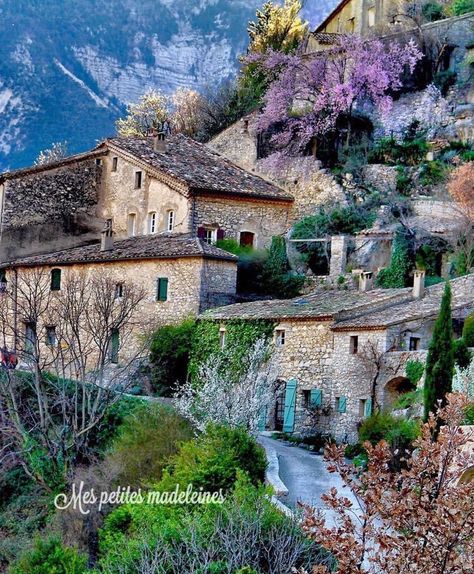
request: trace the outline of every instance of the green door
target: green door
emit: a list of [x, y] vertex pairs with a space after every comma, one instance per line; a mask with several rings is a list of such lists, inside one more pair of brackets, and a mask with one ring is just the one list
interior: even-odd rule
[[292, 379], [286, 383], [285, 401], [284, 416], [283, 428], [283, 432], [293, 432], [294, 428], [295, 418], [296, 396], [297, 381], [294, 379]]

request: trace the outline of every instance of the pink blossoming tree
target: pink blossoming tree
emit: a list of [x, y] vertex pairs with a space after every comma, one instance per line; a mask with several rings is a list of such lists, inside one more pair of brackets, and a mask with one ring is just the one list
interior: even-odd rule
[[386, 113], [392, 106], [391, 94], [401, 88], [403, 75], [408, 70], [412, 73], [422, 54], [413, 40], [404, 45], [393, 43], [387, 45], [379, 40], [369, 40], [354, 36], [340, 36], [331, 49], [315, 54], [287, 54], [271, 51], [264, 55], [254, 54], [248, 57], [267, 73], [271, 79], [269, 87], [264, 97], [264, 109], [259, 121], [260, 130], [265, 130], [279, 122], [283, 127], [273, 138], [274, 143], [283, 147], [296, 139], [303, 148], [313, 137], [322, 135], [335, 129], [338, 118], [343, 117], [350, 118], [355, 110], [362, 111], [368, 106], [375, 106], [378, 110]]

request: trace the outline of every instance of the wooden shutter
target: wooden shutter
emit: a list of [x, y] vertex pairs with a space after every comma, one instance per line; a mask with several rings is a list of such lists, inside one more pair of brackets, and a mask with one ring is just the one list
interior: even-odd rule
[[159, 278], [157, 281], [157, 300], [160, 301], [166, 301], [168, 297], [168, 279], [166, 278]]
[[284, 417], [283, 426], [283, 432], [293, 432], [294, 428], [295, 417], [296, 397], [296, 393], [297, 381], [294, 379], [291, 380], [286, 383], [285, 400]]
[[216, 239], [219, 240], [223, 240], [225, 236], [225, 232], [224, 229], [219, 228], [218, 230], [217, 228]]
[[310, 405], [313, 407], [318, 407], [322, 406], [322, 390], [320, 389], [311, 389], [310, 394]]
[[340, 396], [342, 397], [339, 397], [338, 411], [341, 413], [345, 413], [346, 411], [346, 409], [347, 401], [345, 396]]
[[204, 227], [198, 227], [197, 230], [197, 237], [201, 239], [205, 239], [206, 235], [206, 231]]
[[54, 291], [59, 291], [61, 288], [61, 270], [59, 269], [53, 269], [51, 272], [51, 290]]
[[365, 417], [369, 417], [372, 413], [372, 399], [370, 398], [368, 398], [365, 403], [364, 408], [364, 415]]
[[118, 329], [115, 328], [111, 330], [111, 334], [110, 357], [110, 361], [115, 364], [118, 363], [118, 359], [120, 344], [120, 335]]

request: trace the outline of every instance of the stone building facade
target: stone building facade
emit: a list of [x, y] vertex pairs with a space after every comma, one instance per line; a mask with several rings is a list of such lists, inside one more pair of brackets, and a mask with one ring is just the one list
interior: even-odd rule
[[[199, 239], [184, 235], [152, 237], [147, 236], [115, 241], [104, 248], [104, 243], [68, 249], [47, 254], [21, 258], [1, 267], [2, 279], [2, 297], [8, 297], [13, 304], [8, 322], [13, 331], [7, 341], [7, 347], [21, 354], [21, 341], [25, 339], [24, 332], [30, 323], [19, 318], [16, 309], [22, 307], [18, 300], [18, 281], [39, 281], [45, 284], [37, 287], [56, 292], [74, 288], [74, 279], [80, 277], [86, 280], [96, 278], [106, 279], [117, 299], [128, 285], [143, 290], [144, 296], [137, 308], [133, 323], [134, 343], [159, 326], [176, 323], [219, 305], [233, 303], [236, 289], [237, 258]], [[128, 349], [124, 347], [117, 350], [118, 360], [126, 361], [135, 347], [133, 343]], [[43, 324], [47, 315], [48, 327], [54, 326], [59, 319], [53, 311], [41, 316]], [[45, 324], [34, 326], [34, 332], [38, 333], [45, 329]]]
[[[266, 428], [291, 432], [318, 432], [329, 433], [339, 441], [356, 442], [359, 423], [372, 412], [374, 405], [384, 408], [390, 407], [399, 396], [413, 388], [406, 375], [406, 364], [409, 359], [424, 361], [444, 289], [444, 283], [424, 289], [424, 273], [416, 273], [414, 289], [378, 289], [361, 292], [345, 291], [315, 293], [289, 301], [265, 301], [232, 305], [225, 308], [210, 310], [201, 317], [221, 322], [223, 329], [226, 323], [237, 318], [249, 320], [265, 319], [273, 323], [275, 331], [273, 356], [281, 382], [274, 406], [268, 414]], [[453, 300], [452, 306], [456, 330], [459, 336], [464, 319], [474, 308], [474, 274], [451, 281]]]
[[294, 199], [289, 193], [259, 176], [248, 172], [207, 147], [181, 135], [175, 135], [159, 141], [157, 137], [139, 138], [114, 138], [105, 141], [92, 151], [51, 164], [0, 175], [1, 215], [0, 258], [4, 261], [20, 256], [85, 244], [97, 237], [104, 220], [111, 220], [118, 238], [166, 233], [188, 233], [212, 243], [225, 237], [261, 248], [269, 244], [272, 236], [287, 232]]

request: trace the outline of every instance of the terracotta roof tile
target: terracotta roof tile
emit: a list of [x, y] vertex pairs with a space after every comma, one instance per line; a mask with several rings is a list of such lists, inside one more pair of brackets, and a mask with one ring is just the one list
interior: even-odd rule
[[221, 193], [284, 201], [293, 201], [293, 197], [284, 190], [256, 175], [246, 171], [231, 162], [208, 147], [182, 135], [173, 135], [166, 138], [167, 149], [163, 152], [154, 151], [152, 138], [120, 137], [108, 139], [100, 145], [98, 149], [109, 146], [123, 151], [146, 163], [151, 167], [177, 179], [181, 182], [189, 186], [194, 193]]
[[113, 249], [106, 251], [100, 251], [100, 243], [67, 249], [51, 253], [31, 256], [17, 259], [11, 262], [2, 264], [1, 268], [28, 266], [53, 265], [65, 265], [79, 263], [89, 263], [147, 259], [174, 259], [190, 257], [198, 257], [237, 261], [237, 257], [211, 245], [200, 239], [190, 237], [189, 235], [169, 234], [165, 235], [152, 235], [136, 237], [115, 241]]

